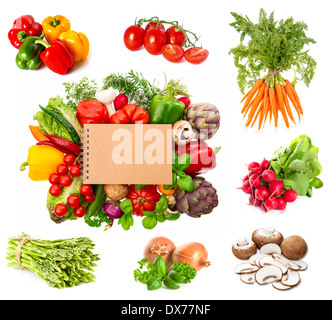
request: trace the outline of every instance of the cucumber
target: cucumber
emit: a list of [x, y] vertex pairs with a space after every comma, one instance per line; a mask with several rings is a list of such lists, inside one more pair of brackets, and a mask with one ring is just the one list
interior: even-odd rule
[[89, 219], [90, 217], [100, 213], [107, 198], [104, 191], [104, 185], [97, 185], [94, 190], [95, 198], [94, 202], [90, 204], [89, 205], [86, 209], [85, 219]]

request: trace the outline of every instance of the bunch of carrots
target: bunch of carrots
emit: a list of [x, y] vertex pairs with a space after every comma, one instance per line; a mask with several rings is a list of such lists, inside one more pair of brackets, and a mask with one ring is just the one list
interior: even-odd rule
[[295, 89], [289, 81], [284, 79], [280, 74], [269, 74], [261, 79], [258, 79], [252, 88], [244, 97], [241, 102], [245, 101], [244, 105], [241, 112], [244, 118], [248, 115], [246, 123], [246, 127], [253, 127], [258, 119], [258, 130], [260, 130], [264, 127], [268, 117], [271, 123], [273, 118], [276, 129], [278, 126], [279, 114], [279, 110], [287, 128], [289, 128], [290, 120], [295, 124], [296, 124], [291, 107], [292, 103], [300, 121], [303, 114], [303, 110], [297, 93]]

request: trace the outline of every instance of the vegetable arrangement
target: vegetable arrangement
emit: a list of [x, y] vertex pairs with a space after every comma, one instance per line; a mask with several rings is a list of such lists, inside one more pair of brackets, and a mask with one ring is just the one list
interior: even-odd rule
[[[135, 22], [135, 24], [127, 28], [124, 34], [124, 43], [127, 48], [132, 51], [137, 51], [144, 47], [147, 52], [152, 55], [158, 55], [162, 54], [165, 59], [171, 62], [176, 63], [180, 62], [184, 59], [192, 64], [200, 64], [206, 60], [209, 54], [209, 51], [201, 47], [197, 47], [196, 44], [199, 39], [197, 35], [189, 30], [184, 29], [177, 21], [169, 21], [161, 20], [157, 17], [153, 17], [150, 19], [141, 19]], [[166, 30], [165, 25], [170, 25]], [[143, 28], [143, 23], [146, 26]]]
[[[258, 131], [263, 128], [268, 118], [271, 124], [273, 120], [276, 129], [279, 124], [280, 113], [288, 129], [290, 125], [290, 121], [297, 124], [293, 113], [295, 111], [300, 122], [303, 110], [300, 100], [295, 88], [297, 81], [303, 81], [308, 87], [314, 76], [317, 64], [304, 47], [315, 42], [312, 38], [307, 37], [305, 32], [308, 28], [304, 22], [295, 22], [292, 17], [285, 20], [275, 21], [273, 12], [268, 17], [265, 11], [261, 9], [258, 23], [254, 24], [249, 18], [235, 13], [231, 13], [235, 20], [231, 25], [235, 30], [241, 34], [241, 43], [236, 47], [230, 50], [230, 54], [234, 55], [235, 65], [238, 69], [238, 84], [243, 95], [246, 87], [252, 87], [242, 99], [244, 103], [241, 111], [243, 118], [247, 117], [246, 127], [253, 127], [258, 121]], [[280, 73], [292, 70], [296, 73], [292, 82], [284, 78]], [[249, 38], [248, 42], [244, 43], [245, 37]], [[267, 74], [262, 77], [261, 72]]]
[[96, 277], [93, 273], [96, 261], [100, 260], [99, 256], [91, 251], [96, 247], [90, 239], [85, 237], [60, 240], [42, 240], [31, 237], [23, 233], [22, 235], [9, 239], [6, 259], [9, 260], [8, 266], [28, 270], [43, 278], [50, 287], [60, 288], [77, 286], [86, 283], [94, 282]]
[[16, 58], [16, 64], [20, 69], [27, 70], [36, 70], [43, 63], [51, 70], [57, 74], [64, 75], [73, 67], [75, 63], [87, 59], [89, 52], [89, 41], [85, 34], [71, 30], [71, 25], [69, 20], [63, 16], [59, 15], [54, 16], [50, 16], [44, 19], [41, 24], [35, 21], [31, 15], [24, 15], [15, 20], [11, 29], [7, 35], [11, 43], [18, 51]]
[[138, 281], [146, 285], [148, 290], [157, 290], [164, 286], [169, 289], [175, 290], [180, 288], [180, 284], [186, 284], [191, 282], [202, 268], [210, 266], [210, 262], [207, 261], [208, 254], [206, 249], [202, 244], [195, 242], [176, 247], [172, 241], [164, 237], [155, 237], [148, 242], [144, 250], [144, 258], [137, 263], [141, 266], [134, 271], [135, 281]]
[[[140, 75], [132, 71], [125, 75], [112, 74], [104, 79], [102, 90], [98, 89], [96, 82], [84, 78], [78, 83], [65, 83], [65, 98], [51, 98], [46, 107], [39, 106], [41, 110], [34, 117], [39, 126], [29, 126], [30, 130], [37, 143], [29, 149], [28, 159], [21, 167], [21, 171], [30, 166], [29, 177], [35, 181], [48, 181], [51, 185], [48, 192], [47, 206], [51, 219], [57, 223], [82, 218], [90, 227], [99, 227], [106, 222], [106, 228], [111, 228], [115, 219], [124, 230], [129, 230], [134, 224], [134, 216], [141, 217], [143, 228], [152, 229], [159, 223], [178, 220], [184, 214], [194, 218], [211, 213], [218, 205], [218, 192], [202, 175], [216, 167], [216, 154], [219, 150], [210, 148], [205, 140], [212, 138], [220, 127], [220, 113], [214, 105], [206, 103], [192, 104], [186, 87], [178, 81], [172, 80], [167, 82], [164, 89], [160, 89]], [[81, 138], [84, 124], [98, 124], [171, 124], [175, 147], [173, 151], [173, 180], [171, 185], [83, 185], [83, 174], [82, 167], [84, 163]]]
[[265, 212], [273, 210], [285, 210], [288, 203], [292, 203], [300, 196], [312, 197], [313, 193], [313, 188], [319, 189], [323, 187], [323, 181], [317, 177], [322, 173], [322, 167], [318, 160], [318, 148], [312, 144], [311, 139], [306, 135], [302, 135], [294, 140], [288, 148], [282, 147], [274, 153], [270, 161], [264, 159], [261, 163], [253, 162], [248, 165], [249, 174], [245, 177], [241, 188], [243, 192], [250, 195], [249, 204], [257, 207], [261, 207]]

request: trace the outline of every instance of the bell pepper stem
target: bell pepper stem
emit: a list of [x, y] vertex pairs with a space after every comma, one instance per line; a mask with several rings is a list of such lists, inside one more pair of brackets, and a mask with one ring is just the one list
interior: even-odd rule
[[57, 27], [60, 23], [60, 21], [56, 20], [56, 16], [53, 16], [53, 20], [52, 20], [51, 24], [53, 27]]
[[217, 154], [221, 149], [221, 147], [218, 147], [214, 149], [214, 153]]
[[17, 35], [17, 39], [22, 42], [28, 35], [29, 34], [25, 31], [22, 30], [18, 32]]
[[24, 171], [29, 164], [27, 163], [29, 162], [25, 162], [21, 164], [23, 165], [20, 166], [20, 171]]
[[172, 92], [173, 94], [172, 87], [173, 86], [168, 85], [167, 88], [166, 97], [165, 95], [166, 100], [171, 101], [173, 97]]
[[42, 40], [37, 40], [36, 39], [35, 44], [41, 44], [47, 48], [51, 47], [51, 45]]

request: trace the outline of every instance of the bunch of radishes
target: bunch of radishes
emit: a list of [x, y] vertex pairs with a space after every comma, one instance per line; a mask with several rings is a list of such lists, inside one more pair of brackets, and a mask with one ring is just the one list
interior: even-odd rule
[[297, 198], [297, 192], [291, 189], [286, 190], [282, 181], [277, 179], [276, 173], [271, 169], [271, 165], [268, 160], [264, 159], [260, 165], [258, 162], [253, 162], [248, 165], [249, 174], [243, 179], [243, 184], [241, 188], [242, 191], [250, 195], [249, 200], [249, 204], [258, 207], [260, 207], [266, 212], [273, 210], [285, 210], [288, 203], [294, 202]]

